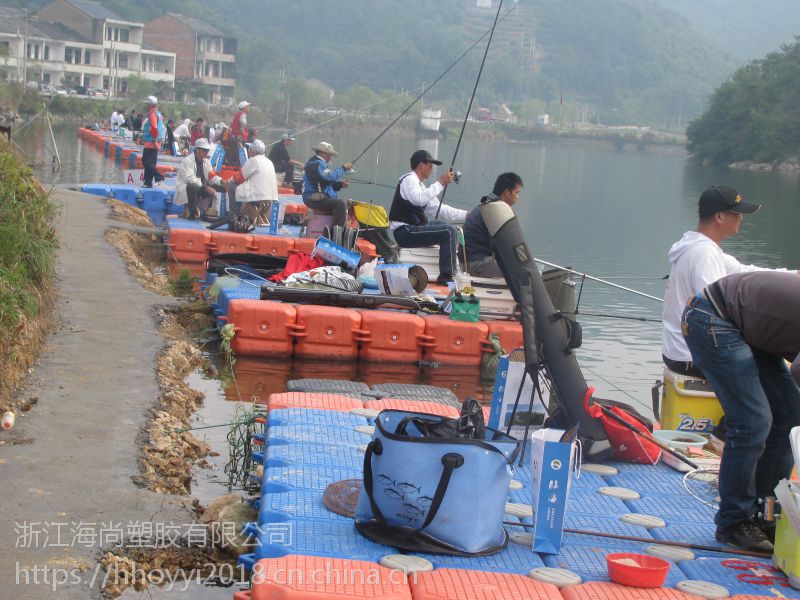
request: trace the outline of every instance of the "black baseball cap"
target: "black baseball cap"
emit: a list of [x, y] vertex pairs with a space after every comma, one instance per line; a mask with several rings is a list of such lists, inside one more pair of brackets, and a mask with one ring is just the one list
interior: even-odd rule
[[427, 151], [422, 149], [414, 152], [410, 158], [411, 168], [414, 169], [421, 163], [431, 163], [435, 165], [440, 165], [443, 163], [441, 161], [437, 160]]
[[718, 212], [726, 211], [747, 214], [756, 212], [762, 205], [745, 201], [742, 195], [731, 187], [714, 185], [705, 190], [699, 198], [698, 207], [699, 217], [705, 217], [710, 216]]

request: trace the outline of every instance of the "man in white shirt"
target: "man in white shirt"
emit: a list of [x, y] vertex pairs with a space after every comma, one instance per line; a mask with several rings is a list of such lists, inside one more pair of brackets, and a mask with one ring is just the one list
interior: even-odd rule
[[247, 144], [248, 152], [248, 158], [240, 172], [233, 175], [233, 180], [237, 185], [235, 192], [236, 201], [243, 204], [242, 213], [250, 217], [255, 224], [268, 224], [268, 218], [266, 214], [266, 208], [269, 202], [278, 200], [278, 188], [274, 165], [265, 155], [266, 148], [264, 143], [258, 139]]
[[453, 222], [464, 222], [468, 212], [445, 204], [440, 204], [438, 197], [446, 185], [453, 181], [454, 177], [452, 170], [445, 172], [432, 184], [426, 187], [423, 182], [430, 177], [434, 166], [443, 164], [424, 150], [418, 150], [412, 154], [410, 161], [411, 171], [399, 179], [395, 192], [389, 215], [390, 227], [399, 246], [409, 248], [428, 247], [439, 243], [439, 275], [435, 283], [445, 285], [452, 280], [458, 264], [457, 256], [458, 234], [456, 227], [445, 223], [429, 223], [427, 218], [435, 216], [438, 210], [440, 219]]
[[712, 186], [701, 194], [698, 204], [699, 220], [697, 230], [686, 232], [680, 240], [672, 245], [668, 253], [671, 269], [665, 293], [663, 309], [662, 356], [664, 362], [672, 371], [685, 375], [704, 377], [702, 373], [692, 363], [692, 358], [681, 331], [681, 316], [688, 300], [708, 285], [727, 275], [749, 271], [772, 270], [750, 265], [743, 265], [733, 257], [723, 252], [719, 245], [725, 239], [738, 233], [744, 214], [754, 213], [761, 205], [744, 201], [741, 194], [728, 186]]
[[112, 131], [116, 133], [119, 129], [125, 122], [125, 109], [121, 109], [113, 112], [110, 118], [110, 123]]

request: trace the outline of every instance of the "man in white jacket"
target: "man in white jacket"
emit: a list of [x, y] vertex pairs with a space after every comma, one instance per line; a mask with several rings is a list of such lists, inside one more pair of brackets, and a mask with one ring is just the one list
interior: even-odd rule
[[439, 274], [436, 283], [442, 285], [452, 281], [458, 265], [457, 253], [458, 235], [456, 227], [445, 223], [429, 223], [428, 219], [434, 217], [438, 211], [440, 220], [452, 222], [463, 222], [467, 215], [466, 211], [440, 203], [438, 197], [446, 185], [453, 181], [454, 173], [450, 170], [442, 173], [434, 183], [426, 187], [424, 183], [432, 174], [433, 166], [443, 164], [424, 150], [418, 150], [412, 154], [410, 161], [411, 171], [399, 179], [389, 213], [390, 227], [399, 246], [409, 248], [428, 247], [439, 243]]
[[182, 159], [177, 171], [176, 190], [173, 202], [179, 206], [189, 204], [184, 209], [184, 217], [194, 220], [200, 216], [201, 201], [205, 200], [213, 206], [206, 211], [207, 216], [218, 216], [219, 209], [215, 186], [220, 189], [223, 183], [221, 178], [213, 171], [208, 155], [212, 147], [205, 137], [196, 140], [194, 152]]
[[698, 206], [699, 220], [697, 230], [686, 232], [680, 240], [671, 246], [668, 255], [671, 265], [671, 269], [665, 293], [663, 309], [662, 354], [663, 361], [672, 371], [685, 375], [703, 377], [703, 373], [692, 364], [692, 358], [681, 331], [681, 316], [688, 300], [707, 286], [727, 275], [751, 271], [772, 270], [751, 265], [744, 265], [733, 257], [723, 252], [719, 245], [723, 240], [738, 233], [744, 214], [750, 214], [759, 209], [760, 205], [744, 201], [741, 194], [728, 186], [711, 186], [700, 195]]
[[273, 163], [265, 156], [266, 146], [261, 140], [257, 139], [247, 144], [248, 152], [248, 158], [240, 172], [233, 176], [233, 180], [237, 185], [235, 192], [236, 201], [243, 204], [242, 212], [253, 219], [256, 224], [266, 224], [268, 220], [265, 213], [269, 202], [278, 200], [278, 190], [277, 179]]

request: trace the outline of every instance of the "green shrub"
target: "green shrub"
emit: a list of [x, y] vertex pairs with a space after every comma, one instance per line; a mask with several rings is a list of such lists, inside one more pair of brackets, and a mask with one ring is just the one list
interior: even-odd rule
[[8, 349], [8, 342], [12, 341], [23, 316], [32, 317], [38, 313], [41, 291], [49, 285], [54, 274], [57, 248], [57, 237], [52, 225], [55, 208], [48, 197], [34, 178], [30, 169], [23, 164], [4, 142], [0, 142], [0, 244], [0, 340], [5, 353]]

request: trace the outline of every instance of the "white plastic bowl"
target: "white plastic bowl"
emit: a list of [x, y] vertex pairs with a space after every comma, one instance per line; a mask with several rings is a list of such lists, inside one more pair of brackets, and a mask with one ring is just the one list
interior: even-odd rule
[[673, 430], [655, 430], [652, 435], [672, 448], [702, 447], [709, 441], [701, 435], [689, 432]]

